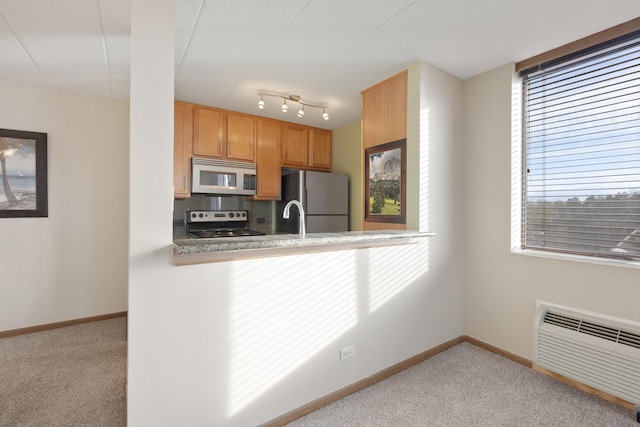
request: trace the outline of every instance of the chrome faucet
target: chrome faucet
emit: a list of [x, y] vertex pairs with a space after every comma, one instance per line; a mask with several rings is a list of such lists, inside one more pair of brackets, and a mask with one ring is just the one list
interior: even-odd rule
[[301, 204], [298, 200], [290, 200], [286, 205], [283, 212], [283, 219], [289, 219], [290, 215], [290, 206], [295, 205], [298, 207], [300, 219], [299, 222], [299, 234], [301, 239], [305, 237], [306, 232], [305, 223], [305, 215], [304, 210]]

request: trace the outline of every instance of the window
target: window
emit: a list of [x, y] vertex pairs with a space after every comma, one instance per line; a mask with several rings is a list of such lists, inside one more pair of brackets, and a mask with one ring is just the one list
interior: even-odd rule
[[640, 34], [635, 33], [521, 72], [523, 92], [522, 248], [613, 258], [640, 260]]

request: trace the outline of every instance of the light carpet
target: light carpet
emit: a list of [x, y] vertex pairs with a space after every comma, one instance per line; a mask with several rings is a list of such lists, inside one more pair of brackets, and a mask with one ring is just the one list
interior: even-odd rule
[[117, 427], [126, 425], [126, 406], [124, 390], [127, 346], [126, 335], [126, 319], [124, 317], [0, 339], [0, 426], [84, 426]]
[[[467, 343], [462, 343], [394, 376], [333, 403], [289, 424], [290, 427], [327, 426], [574, 426], [639, 427], [630, 410], [585, 393], [502, 357]], [[0, 426], [96, 426], [117, 427], [126, 425], [126, 405], [124, 391], [126, 359], [126, 318], [119, 318], [48, 331], [0, 339]]]
[[344, 398], [290, 423], [287, 427], [336, 426], [407, 426], [555, 426], [640, 427], [633, 418], [631, 410], [604, 400], [557, 381], [510, 360], [467, 343], [462, 343], [394, 376]]

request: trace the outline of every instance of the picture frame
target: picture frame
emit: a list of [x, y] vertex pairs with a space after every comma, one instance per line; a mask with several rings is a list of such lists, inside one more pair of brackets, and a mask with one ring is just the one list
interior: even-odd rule
[[31, 217], [48, 217], [47, 158], [47, 133], [4, 129], [0, 129], [0, 218]]
[[406, 223], [406, 139], [399, 140], [368, 148], [365, 151], [365, 188], [364, 201], [365, 221], [374, 222], [397, 223]]

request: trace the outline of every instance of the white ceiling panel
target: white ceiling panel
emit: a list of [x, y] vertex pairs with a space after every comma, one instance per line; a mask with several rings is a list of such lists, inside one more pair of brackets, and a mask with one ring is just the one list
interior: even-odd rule
[[177, 74], [179, 78], [185, 67], [200, 63], [211, 64], [226, 63], [227, 67], [236, 64], [243, 68], [250, 64], [254, 63], [273, 41], [279, 37], [281, 32], [299, 11], [301, 2], [292, 0], [285, 3], [289, 6], [284, 10], [278, 10], [274, 11], [269, 2], [246, 1], [221, 2], [205, 1], [193, 29], [192, 37], [188, 41], [188, 46], [183, 63]]
[[111, 83], [110, 86], [111, 96], [118, 99], [129, 99], [129, 94], [130, 34], [131, 30], [130, 21], [130, 6], [128, 2], [122, 1], [100, 0], [98, 2], [106, 52], [107, 64], [107, 69]]
[[[175, 33], [176, 70], [175, 97], [179, 99], [333, 129], [359, 118], [361, 90], [421, 60], [464, 79], [509, 62], [515, 62], [640, 16], [640, 0], [440, 0], [281, 0], [259, 1], [176, 0]], [[129, 95], [130, 0], [0, 0], [0, 79], [42, 85], [109, 97], [126, 99]], [[327, 104], [331, 120], [324, 122], [318, 112], [307, 111], [303, 119], [296, 118], [294, 105], [286, 116], [280, 112], [278, 99], [265, 99], [268, 109], [257, 110], [257, 91], [274, 91], [302, 96], [306, 100]]]
[[0, 77], [4, 80], [13, 81], [22, 83], [41, 84], [45, 83], [44, 77], [40, 74], [35, 64], [21, 44], [20, 39], [16, 37], [9, 25], [5, 19], [0, 8]]
[[174, 19], [176, 28], [181, 30], [175, 32], [175, 59], [176, 65], [175, 72], [177, 78], [185, 55], [201, 10], [204, 0], [175, 0], [175, 15]]
[[246, 1], [222, 2], [205, 1], [198, 12], [188, 9], [189, 13], [180, 13], [179, 17], [185, 25], [190, 26], [191, 37], [185, 40], [184, 36], [177, 36], [181, 46], [175, 46], [178, 52], [184, 46], [188, 46], [177, 67], [176, 86], [176, 98], [183, 100], [221, 107], [229, 104], [229, 95], [242, 79], [253, 69], [256, 62], [273, 41], [279, 37], [282, 30], [297, 14], [305, 4], [298, 1], [292, 0], [284, 2], [285, 10], [274, 8], [267, 2]]
[[104, 42], [97, 1], [69, 0], [32, 0], [28, 1], [5, 1], [0, 5], [3, 14], [44, 77], [48, 84], [65, 89], [75, 90], [101, 96], [111, 96], [110, 81], [105, 54]]

